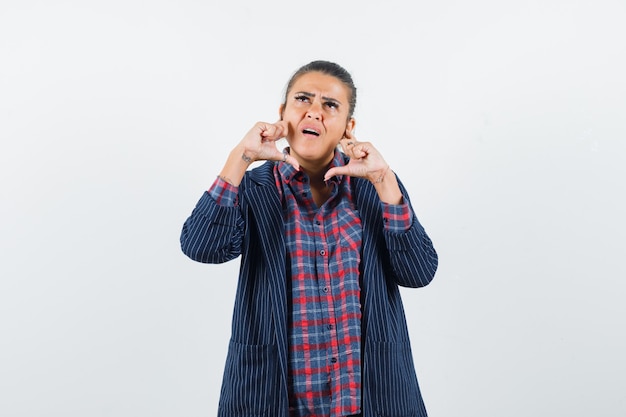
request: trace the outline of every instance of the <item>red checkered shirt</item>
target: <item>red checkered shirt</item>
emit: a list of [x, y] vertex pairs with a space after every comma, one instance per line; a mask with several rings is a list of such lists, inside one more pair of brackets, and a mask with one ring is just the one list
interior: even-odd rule
[[[313, 201], [307, 175], [282, 162], [277, 164], [274, 171], [278, 190], [282, 200], [284, 217], [288, 284], [289, 306], [289, 379], [288, 383], [290, 416], [339, 417], [360, 413], [361, 400], [361, 349], [359, 268], [362, 237], [361, 222], [353, 201], [349, 176], [334, 177], [327, 182], [331, 190], [331, 197], [319, 208]], [[383, 204], [385, 227], [396, 232], [409, 229], [413, 214], [407, 204], [395, 205]], [[237, 204], [237, 188], [218, 178], [209, 191], [218, 204], [229, 206]], [[343, 155], [337, 151], [330, 167], [345, 165]]]

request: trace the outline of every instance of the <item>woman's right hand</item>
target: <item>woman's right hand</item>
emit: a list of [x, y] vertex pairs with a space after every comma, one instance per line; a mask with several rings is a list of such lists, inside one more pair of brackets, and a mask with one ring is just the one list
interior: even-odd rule
[[262, 160], [267, 160], [284, 161], [299, 169], [299, 165], [296, 159], [290, 155], [286, 155], [279, 151], [275, 142], [280, 139], [287, 136], [288, 132], [288, 124], [282, 120], [275, 123], [257, 122], [244, 137], [238, 146], [241, 148], [243, 160], [249, 163]]
[[219, 175], [223, 180], [235, 186], [239, 185], [246, 171], [252, 162], [264, 160], [284, 161], [292, 165], [295, 169], [299, 170], [299, 162], [291, 155], [282, 153], [276, 146], [276, 141], [281, 138], [287, 136], [288, 132], [288, 123], [281, 121], [274, 123], [257, 122], [231, 152], [223, 168]]

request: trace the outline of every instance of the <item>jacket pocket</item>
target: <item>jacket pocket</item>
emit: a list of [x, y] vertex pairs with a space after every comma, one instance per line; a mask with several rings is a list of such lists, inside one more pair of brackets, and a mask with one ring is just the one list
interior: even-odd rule
[[251, 416], [261, 416], [268, 415], [271, 406], [275, 400], [275, 392], [277, 384], [277, 353], [275, 345], [248, 345], [235, 342], [231, 340], [229, 346], [222, 385], [219, 408], [219, 415]]
[[426, 411], [420, 393], [412, 359], [410, 346], [408, 342], [372, 342], [367, 353], [369, 392], [376, 415], [382, 417], [401, 417], [426, 416]]

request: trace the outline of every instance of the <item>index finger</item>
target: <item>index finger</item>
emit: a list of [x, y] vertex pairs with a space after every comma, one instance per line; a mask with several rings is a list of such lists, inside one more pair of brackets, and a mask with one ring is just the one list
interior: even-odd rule
[[273, 141], [281, 138], [286, 136], [288, 131], [288, 124], [283, 121], [279, 121], [272, 124], [268, 124], [262, 134], [262, 138], [265, 140], [269, 140]]

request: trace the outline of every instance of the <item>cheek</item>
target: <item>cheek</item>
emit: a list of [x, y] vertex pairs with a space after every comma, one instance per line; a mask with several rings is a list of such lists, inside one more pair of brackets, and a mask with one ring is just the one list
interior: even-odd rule
[[342, 139], [345, 133], [347, 127], [345, 124], [341, 123], [337, 123], [330, 126], [329, 125], [328, 131], [335, 137], [337, 137], [337, 141], [338, 140]]
[[282, 115], [283, 119], [291, 124], [297, 124], [302, 118], [302, 116], [303, 112], [299, 109], [293, 107], [289, 107], [291, 108], [285, 110]]

